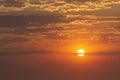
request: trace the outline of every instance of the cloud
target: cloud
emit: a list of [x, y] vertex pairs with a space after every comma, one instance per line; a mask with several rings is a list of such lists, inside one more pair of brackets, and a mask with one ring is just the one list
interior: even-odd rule
[[73, 1], [69, 0], [61, 0], [63, 1], [57, 0], [54, 1], [50, 0], [43, 0], [45, 1], [40, 1], [39, 4], [35, 5], [37, 4], [32, 4], [32, 6], [36, 6], [38, 9], [42, 10], [46, 10], [52, 12], [66, 13], [71, 12], [75, 12], [84, 11], [82, 10], [87, 11], [91, 11], [105, 9], [111, 8], [111, 5], [118, 4], [120, 4], [120, 1], [118, 0], [110, 1], [112, 0], [71, 0]]
[[87, 15], [89, 16], [85, 15], [86, 16], [78, 16], [74, 17], [76, 16], [72, 17], [72, 16], [67, 19], [73, 18], [70, 20], [73, 20], [69, 23], [74, 24], [88, 25], [91, 25], [105, 23], [119, 23], [120, 21], [120, 17], [116, 17], [112, 16], [114, 17], [110, 16], [91, 16]]
[[70, 23], [73, 24], [77, 24], [86, 25], [90, 25], [99, 24], [100, 22], [99, 21], [91, 20], [77, 20]]
[[[5, 33], [10, 34], [14, 34], [19, 35], [17, 36], [23, 35], [27, 36], [32, 35], [36, 36], [36, 34], [39, 38], [43, 38], [51, 40], [57, 39], [59, 40], [70, 39], [70, 38], [74, 39], [76, 37], [79, 39], [81, 39], [76, 36], [84, 36], [84, 34], [88, 34], [92, 35], [96, 34], [96, 31], [93, 31], [98, 29], [98, 36], [99, 34], [101, 35], [108, 34], [110, 37], [109, 33], [105, 32], [109, 30], [110, 29], [105, 27], [115, 27], [112, 29], [111, 28], [112, 32], [110, 33], [114, 34], [116, 31], [118, 35], [119, 34], [117, 29], [115, 29], [116, 25], [120, 23], [120, 19], [119, 17], [101, 16], [96, 16], [84, 15], [86, 16], [70, 15], [68, 16], [56, 14], [51, 13], [47, 15], [35, 16], [2, 16], [0, 18], [0, 28], [1, 26], [0, 32], [1, 34]], [[101, 26], [103, 26], [104, 30], [101, 30], [100, 28], [96, 28]], [[113, 23], [115, 23], [115, 25], [110, 26]], [[88, 39], [86, 37], [82, 37], [84, 40], [84, 38]], [[89, 30], [88, 32], [89, 28], [91, 28], [90, 31]], [[94, 34], [89, 34], [92, 32]], [[108, 25], [105, 25], [103, 24], [107, 24]], [[113, 31], [113, 29], [114, 29], [116, 30]], [[88, 38], [90, 38], [89, 35]], [[94, 26], [96, 27], [92, 27], [93, 26]], [[79, 27], [76, 27], [77, 26]]]
[[25, 42], [29, 40], [30, 39], [26, 39], [28, 38], [24, 36], [20, 36], [13, 34], [11, 34], [7, 33], [9, 34], [5, 33], [7, 34], [3, 33], [5, 34], [0, 34], [1, 38], [0, 36], [0, 44], [3, 45], [8, 44], [6, 45], [14, 43]]
[[13, 11], [18, 11], [23, 10], [27, 7], [28, 7], [29, 0], [0, 0], [0, 4], [1, 8], [0, 6], [1, 11], [8, 11], [6, 12]]
[[92, 11], [104, 9], [108, 9], [112, 7], [111, 6], [116, 4], [120, 4], [120, 1], [118, 0], [111, 0], [113, 1], [109, 0], [71, 0], [73, 1], [69, 0], [53, 0], [55, 1], [51, 0], [1, 0], [0, 2], [1, 8], [0, 6], [2, 12], [3, 11], [8, 11], [8, 12], [20, 10], [22, 11], [26, 10], [30, 7], [34, 7], [36, 8], [32, 11], [34, 11], [38, 10], [36, 11], [42, 10], [51, 12], [64, 13], [74, 12], [85, 11]]
[[4, 7], [16, 7], [21, 8], [19, 7], [24, 7], [26, 2], [28, 2], [28, 0], [4, 0], [3, 3]]
[[11, 16], [7, 15], [9, 16], [0, 16], [0, 27], [19, 27], [17, 28], [22, 27], [26, 27], [30, 25], [32, 26], [32, 25], [36, 26], [34, 25], [38, 26], [37, 25], [41, 26], [50, 24], [55, 23], [56, 23], [60, 22], [61, 18], [65, 17], [64, 16], [57, 14], [51, 13], [46, 14], [44, 15], [45, 14], [38, 16], [29, 16], [31, 15], [25, 16], [20, 15], [22, 16], [13, 16], [15, 15]]

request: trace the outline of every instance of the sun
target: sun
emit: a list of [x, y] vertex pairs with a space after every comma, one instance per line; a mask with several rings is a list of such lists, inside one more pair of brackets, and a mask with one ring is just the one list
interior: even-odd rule
[[85, 50], [83, 49], [79, 49], [77, 52], [78, 56], [82, 57], [85, 56]]

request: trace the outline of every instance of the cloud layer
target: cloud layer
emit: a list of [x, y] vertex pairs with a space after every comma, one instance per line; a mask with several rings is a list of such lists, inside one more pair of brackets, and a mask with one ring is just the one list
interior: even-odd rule
[[120, 0], [71, 0], [20, 0], [0, 0], [0, 45], [1, 51], [12, 50], [16, 49], [16, 51], [24, 50], [29, 51], [30, 49], [34, 51], [38, 51], [43, 50], [44, 53], [44, 51], [55, 50], [57, 46], [61, 47], [65, 45], [68, 46], [70, 42], [72, 46], [76, 44], [81, 43], [80, 45], [85, 44], [85, 45], [92, 44], [102, 44], [100, 45], [107, 44], [119, 44], [120, 42], [120, 17], [118, 8], [120, 4]]
[[120, 4], [120, 1], [118, 0], [111, 0], [113, 1], [109, 0], [71, 0], [73, 1], [69, 0], [0, 0], [0, 5], [1, 11], [11, 11], [9, 12], [19, 10], [29, 9], [27, 8], [31, 7], [35, 7], [34, 11], [35, 10], [44, 10], [52, 12], [66, 13], [71, 12], [78, 12], [83, 10], [90, 11], [105, 9], [111, 8], [111, 5]]

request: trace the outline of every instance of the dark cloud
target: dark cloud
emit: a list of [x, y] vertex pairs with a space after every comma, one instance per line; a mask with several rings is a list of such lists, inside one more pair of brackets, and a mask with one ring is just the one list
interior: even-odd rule
[[41, 1], [39, 0], [30, 0], [30, 2], [28, 3], [32, 4], [36, 5], [34, 4], [39, 5]]
[[0, 7], [3, 3], [2, 0], [1, 2], [0, 0]]
[[1, 45], [6, 44], [19, 43], [29, 41], [29, 39], [25, 37], [15, 36], [4, 36], [0, 38], [0, 43]]
[[63, 40], [68, 39], [68, 35], [61, 35], [58, 33], [57, 33], [53, 32], [55, 33], [51, 33], [45, 34], [48, 36], [46, 38], [53, 40]]
[[28, 1], [26, 0], [4, 0], [1, 2], [4, 7], [18, 7], [16, 8], [24, 7], [26, 2]]
[[67, 2], [75, 2], [73, 1], [82, 2], [90, 2], [101, 1], [99, 0], [64, 0]]
[[18, 27], [18, 28], [22, 27], [26, 27], [30, 25], [32, 26], [32, 25], [36, 26], [34, 25], [39, 26], [41, 26], [49, 24], [56, 23], [60, 22], [60, 21], [63, 16], [62, 15], [52, 14], [54, 15], [47, 14], [49, 15], [35, 16], [28, 16], [30, 15], [26, 16], [8, 16], [10, 15], [6, 16], [0, 16], [0, 27]]
[[[44, 33], [44, 32], [50, 32], [50, 31], [63, 31], [64, 29], [63, 27], [58, 27], [53, 25], [52, 26], [49, 26], [49, 27], [48, 26], [44, 26], [44, 28], [39, 26], [38, 28], [31, 28], [31, 29], [27, 29], [29, 33], [38, 33], [38, 32], [43, 32]], [[48, 28], [47, 28], [48, 27]]]
[[33, 55], [37, 54], [41, 55], [44, 54], [48, 54], [52, 53], [52, 51], [44, 50], [34, 51], [36, 50], [28, 50], [30, 49], [26, 50], [22, 50], [8, 49], [3, 49], [5, 50], [0, 50], [0, 56], [4, 56], [13, 55], [11, 56], [18, 55], [30, 55], [35, 54]]

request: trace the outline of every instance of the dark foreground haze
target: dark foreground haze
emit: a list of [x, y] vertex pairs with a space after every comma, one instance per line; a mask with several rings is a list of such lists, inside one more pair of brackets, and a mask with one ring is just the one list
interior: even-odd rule
[[46, 54], [38, 55], [40, 54], [35, 54], [33, 55], [20, 55], [0, 56], [0, 80], [120, 80], [120, 56], [118, 55], [87, 55], [83, 57], [79, 57], [76, 55], [68, 55]]

